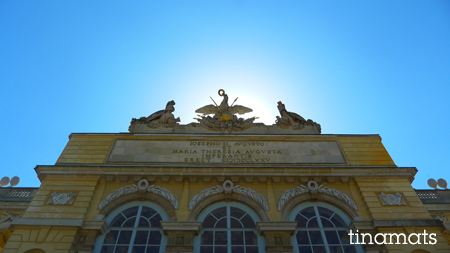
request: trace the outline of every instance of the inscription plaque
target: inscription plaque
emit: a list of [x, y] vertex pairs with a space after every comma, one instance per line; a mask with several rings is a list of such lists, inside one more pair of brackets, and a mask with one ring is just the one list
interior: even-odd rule
[[193, 141], [169, 140], [165, 141], [157, 140], [116, 140], [107, 160], [108, 162], [167, 163], [171, 162], [178, 163], [240, 163], [249, 164], [282, 163], [347, 163], [344, 157], [337, 141], [310, 141], [306, 142], [272, 141], [231, 141], [215, 140], [201, 141], [197, 140]]

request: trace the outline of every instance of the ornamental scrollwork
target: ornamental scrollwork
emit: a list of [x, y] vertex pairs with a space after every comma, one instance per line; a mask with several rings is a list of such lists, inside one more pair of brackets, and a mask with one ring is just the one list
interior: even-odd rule
[[72, 205], [74, 199], [76, 195], [76, 194], [72, 192], [68, 193], [61, 193], [55, 192], [50, 195], [50, 201], [46, 204], [63, 205]]
[[199, 194], [194, 196], [189, 204], [189, 210], [193, 210], [196, 205], [201, 201], [209, 196], [218, 194], [223, 193], [236, 193], [250, 198], [262, 205], [266, 211], [269, 211], [269, 208], [267, 200], [265, 197], [257, 193], [253, 190], [239, 185], [235, 186], [231, 180], [227, 180], [223, 183], [223, 187], [218, 185], [204, 190]]
[[403, 195], [397, 192], [398, 193], [392, 194], [388, 194], [382, 193], [377, 196], [384, 202], [383, 205], [405, 205], [407, 204], [403, 202]]
[[280, 212], [287, 202], [293, 198], [299, 195], [310, 192], [311, 193], [321, 193], [336, 197], [342, 200], [350, 206], [355, 210], [358, 210], [356, 205], [352, 199], [345, 194], [338, 191], [338, 190], [320, 185], [316, 182], [312, 180], [307, 183], [307, 186], [301, 185], [287, 190], [284, 194], [279, 197], [278, 205], [278, 209]]
[[178, 199], [175, 195], [171, 194], [168, 190], [159, 186], [153, 185], [149, 185], [149, 182], [145, 179], [141, 179], [136, 186], [135, 184], [123, 187], [108, 195], [99, 205], [98, 209], [102, 209], [111, 202], [119, 198], [124, 195], [126, 195], [137, 192], [150, 192], [161, 196], [170, 202], [175, 209], [178, 209], [179, 205]]

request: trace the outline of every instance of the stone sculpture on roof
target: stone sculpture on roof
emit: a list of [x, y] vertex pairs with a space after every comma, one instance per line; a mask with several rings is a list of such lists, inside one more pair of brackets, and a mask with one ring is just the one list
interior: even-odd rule
[[190, 123], [186, 125], [179, 125], [180, 119], [173, 116], [175, 102], [173, 100], [168, 102], [165, 109], [156, 112], [147, 117], [133, 118], [129, 127], [130, 133], [180, 133], [205, 134], [215, 132], [241, 134], [312, 134], [321, 134], [321, 126], [310, 119], [306, 120], [299, 114], [287, 111], [284, 104], [280, 101], [278, 104], [278, 109], [281, 115], [276, 117], [275, 125], [266, 125], [262, 123], [254, 123], [257, 117], [245, 118], [238, 117], [237, 115], [242, 115], [253, 111], [252, 109], [241, 105], [235, 105], [237, 98], [229, 106], [228, 96], [222, 88], [218, 92], [223, 99], [219, 105], [211, 98], [214, 103], [199, 108], [195, 112], [201, 114], [196, 118], [197, 122]]
[[[239, 118], [234, 114], [240, 114], [240, 115], [254, 111], [247, 107], [239, 105], [233, 105], [237, 98], [236, 98], [231, 106], [228, 105], [228, 96], [222, 88], [218, 91], [219, 95], [224, 97], [220, 105], [219, 106], [211, 104], [200, 108], [195, 111], [197, 113], [201, 113], [204, 115], [198, 115], [202, 118], [196, 118], [202, 127], [210, 130], [217, 131], [225, 132], [240, 131], [244, 130], [253, 126], [253, 122], [257, 117], [253, 117], [248, 119]], [[205, 116], [210, 114], [214, 114], [214, 116]]]
[[179, 121], [180, 123], [180, 118], [175, 118], [173, 114], [171, 113], [175, 111], [174, 107], [175, 103], [172, 99], [166, 105], [165, 109], [156, 112], [147, 117], [142, 117], [138, 119], [134, 118], [132, 119], [131, 124], [128, 131], [132, 132], [132, 130], [135, 124], [146, 124], [148, 127], [153, 128], [164, 127], [168, 128], [173, 127], [178, 124]]

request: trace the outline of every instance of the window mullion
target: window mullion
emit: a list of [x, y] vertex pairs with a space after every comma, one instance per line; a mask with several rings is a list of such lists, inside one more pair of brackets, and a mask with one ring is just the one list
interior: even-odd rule
[[134, 244], [135, 236], [136, 238], [137, 229], [136, 229], [138, 225], [142, 209], [142, 205], [140, 205], [137, 213], [135, 223], [133, 229], [132, 235], [130, 241], [128, 252], [128, 253], [132, 253], [132, 251]]
[[327, 253], [331, 253], [330, 252], [328, 244], [323, 227], [323, 223], [322, 225], [320, 214], [319, 214], [317, 206], [314, 206], [314, 210], [316, 215], [316, 219], [318, 220], [319, 228], [320, 226], [320, 231], [323, 241], [325, 245], [325, 250], [326, 248]]

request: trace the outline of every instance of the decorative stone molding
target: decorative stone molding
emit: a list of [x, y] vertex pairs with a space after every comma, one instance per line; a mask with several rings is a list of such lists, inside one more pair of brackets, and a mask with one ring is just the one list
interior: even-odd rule
[[194, 196], [189, 204], [189, 210], [193, 210], [196, 205], [205, 198], [216, 194], [223, 193], [227, 194], [236, 193], [245, 196], [249, 197], [260, 204], [264, 207], [265, 211], [269, 211], [269, 208], [267, 200], [265, 197], [257, 193], [253, 190], [239, 185], [235, 186], [231, 180], [227, 180], [223, 183], [223, 187], [218, 185], [204, 190], [199, 194]]
[[403, 196], [402, 194], [397, 192], [398, 193], [392, 194], [388, 194], [382, 193], [377, 196], [383, 201], [383, 205], [405, 205], [407, 204], [403, 202]]
[[99, 205], [98, 209], [102, 209], [111, 202], [121, 197], [122, 196], [138, 192], [144, 193], [146, 192], [150, 192], [161, 196], [165, 199], [169, 201], [176, 210], [179, 206], [178, 198], [174, 195], [170, 193], [167, 189], [154, 185], [149, 185], [149, 182], [145, 179], [141, 179], [136, 186], [135, 184], [123, 187], [108, 195]]
[[307, 186], [302, 185], [292, 188], [288, 190], [284, 194], [279, 197], [278, 206], [278, 210], [281, 211], [282, 209], [290, 199], [302, 194], [307, 193], [315, 194], [320, 193], [326, 194], [337, 198], [344, 201], [346, 203], [351, 206], [354, 210], [358, 210], [356, 205], [352, 199], [345, 194], [340, 192], [336, 189], [325, 187], [321, 184], [320, 187], [316, 181], [311, 180], [307, 184]]
[[76, 194], [72, 192], [68, 193], [61, 193], [55, 192], [50, 195], [50, 201], [46, 204], [63, 205], [72, 205], [74, 199], [76, 195]]
[[12, 221], [17, 218], [21, 218], [23, 214], [23, 213], [16, 214], [10, 213], [9, 213], [6, 211], [4, 211], [3, 214], [3, 216], [1, 220], [0, 219], [0, 223], [9, 222], [7, 221]]
[[293, 252], [293, 246], [291, 242], [291, 237], [295, 232], [297, 225], [297, 221], [273, 221], [269, 222], [256, 222], [256, 229], [259, 234], [265, 236], [266, 242], [266, 252], [281, 252], [285, 253], [289, 252]]
[[164, 232], [164, 234], [168, 236], [168, 242], [166, 246], [166, 252], [193, 252], [193, 238], [201, 232], [202, 228], [202, 222], [196, 222], [182, 221], [172, 222], [162, 221], [161, 226]]

